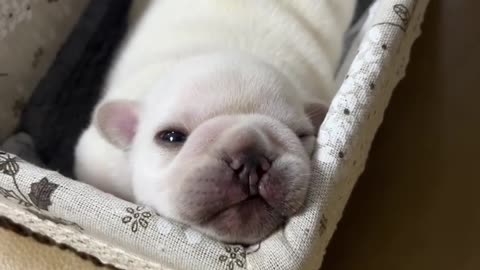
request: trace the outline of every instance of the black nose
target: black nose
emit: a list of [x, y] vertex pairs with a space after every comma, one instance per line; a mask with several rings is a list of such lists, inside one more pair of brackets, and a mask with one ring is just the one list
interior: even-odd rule
[[269, 160], [265, 157], [261, 155], [251, 155], [247, 157], [242, 159], [233, 159], [230, 165], [239, 181], [243, 184], [248, 192], [252, 196], [258, 194], [258, 185], [259, 181], [267, 172], [270, 168], [271, 164]]

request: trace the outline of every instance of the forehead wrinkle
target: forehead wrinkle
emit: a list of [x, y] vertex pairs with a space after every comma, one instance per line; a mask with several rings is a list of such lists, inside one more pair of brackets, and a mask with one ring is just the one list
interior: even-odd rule
[[[217, 80], [213, 80], [210, 78], [201, 78], [203, 79], [196, 80], [183, 87], [178, 96], [179, 104], [184, 104], [183, 110], [179, 116], [187, 121], [189, 126], [194, 125], [216, 116], [223, 114], [227, 112], [232, 113], [237, 112], [241, 112], [241, 107], [245, 107], [245, 104], [251, 103], [240, 98], [239, 91], [240, 91], [238, 83], [232, 83], [224, 78]], [[234, 95], [228, 95], [233, 91]]]
[[221, 115], [244, 114], [263, 114], [276, 119], [282, 122], [293, 129], [301, 128], [305, 126], [305, 121], [299, 121], [299, 118], [303, 118], [303, 109], [295, 108], [295, 99], [288, 98], [289, 91], [282, 88], [284, 85], [275, 78], [265, 78], [256, 74], [247, 74], [234, 70], [221, 70], [196, 76], [182, 85], [176, 94], [177, 98], [175, 104], [180, 104], [181, 108], [176, 107], [172, 107], [172, 110], [177, 110], [175, 117], [190, 131], [205, 121], [214, 117]]
[[[261, 114], [269, 116], [278, 120], [289, 126], [295, 127], [304, 124], [297, 121], [302, 115], [297, 112], [288, 105], [284, 98], [275, 95], [262, 99], [239, 94], [230, 96], [226, 95], [225, 92], [218, 92], [218, 95], [204, 95], [194, 98], [188, 98], [186, 106], [175, 117], [183, 120], [190, 131], [206, 120], [222, 115], [247, 114]], [[190, 102], [195, 99], [195, 103]]]

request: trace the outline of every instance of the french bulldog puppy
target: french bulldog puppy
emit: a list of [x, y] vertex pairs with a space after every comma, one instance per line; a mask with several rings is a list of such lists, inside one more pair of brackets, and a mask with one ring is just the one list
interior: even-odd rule
[[91, 124], [81, 136], [76, 149], [75, 173], [80, 180], [125, 199], [150, 206], [164, 217], [189, 225], [213, 238], [230, 243], [253, 244], [267, 237], [290, 217], [302, 209], [311, 178], [311, 156], [316, 144], [316, 135], [335, 93], [333, 77], [341, 55], [343, 35], [350, 23], [356, 0], [177, 0], [145, 1], [135, 0], [132, 8], [130, 32], [117, 57], [106, 82], [104, 94], [93, 113]]

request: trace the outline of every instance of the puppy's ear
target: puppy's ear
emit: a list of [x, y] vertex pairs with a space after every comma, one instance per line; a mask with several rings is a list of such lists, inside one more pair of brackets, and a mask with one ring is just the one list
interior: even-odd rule
[[137, 131], [138, 117], [138, 106], [136, 102], [124, 100], [118, 100], [116, 101], [106, 102], [98, 107], [94, 116], [94, 125], [102, 136], [111, 144], [122, 149], [125, 149], [129, 147]]
[[306, 102], [305, 105], [305, 112], [310, 119], [316, 131], [317, 130], [318, 130], [323, 122], [328, 111], [329, 107], [326, 102], [321, 101], [323, 100], [314, 99], [316, 100], [311, 100]]

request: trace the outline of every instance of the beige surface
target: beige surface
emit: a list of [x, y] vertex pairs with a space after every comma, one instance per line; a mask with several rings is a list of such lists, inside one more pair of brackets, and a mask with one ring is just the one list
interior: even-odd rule
[[2, 111], [0, 115], [0, 141], [2, 141], [15, 130], [21, 115], [22, 110], [36, 86], [47, 71], [53, 61], [59, 49], [67, 38], [82, 12], [90, 0], [35, 1], [29, 0], [0, 0], [0, 107]]
[[386, 115], [385, 121], [376, 138], [365, 173], [356, 186], [342, 219], [327, 251], [323, 270], [418, 270], [480, 270], [480, 105], [480, 36], [479, 19], [480, 1], [431, 0], [424, 26], [424, 33], [414, 47], [407, 77], [397, 88]]
[[83, 260], [72, 252], [70, 251], [60, 250], [59, 248], [38, 243], [30, 238], [20, 236], [10, 231], [0, 228], [0, 269], [5, 270], [73, 270], [71, 269], [80, 270], [107, 269], [107, 268], [94, 267], [93, 263]]

